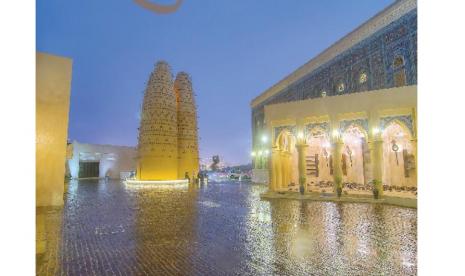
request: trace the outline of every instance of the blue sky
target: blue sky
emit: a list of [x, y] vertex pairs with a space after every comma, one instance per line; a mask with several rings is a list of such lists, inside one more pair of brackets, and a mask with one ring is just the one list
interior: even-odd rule
[[[170, 14], [156, 14], [140, 7], [131, 0], [38, 0], [37, 5], [37, 50], [53, 54], [66, 56], [73, 59], [73, 69], [69, 129], [69, 139], [87, 143], [123, 145], [137, 145], [138, 114], [146, 82], [157, 60], [165, 60], [171, 65], [174, 75], [179, 71], [185, 71], [191, 74], [198, 107], [200, 146], [200, 154], [204, 159], [218, 153], [227, 163], [242, 164], [250, 162], [251, 140], [251, 120], [250, 101], [255, 97], [390, 4], [394, 0], [359, 0], [299, 1], [277, 0], [269, 1], [223, 0], [185, 1], [177, 12]], [[156, 0], [161, 4], [175, 3], [168, 0]]]

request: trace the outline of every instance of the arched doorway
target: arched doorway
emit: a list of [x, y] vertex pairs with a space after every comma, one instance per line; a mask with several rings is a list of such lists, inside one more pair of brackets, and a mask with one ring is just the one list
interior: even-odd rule
[[306, 138], [306, 144], [308, 145], [305, 156], [306, 162], [306, 181], [309, 187], [318, 186], [318, 187], [322, 186], [329, 181], [332, 181], [331, 158], [331, 147], [329, 138], [327, 132], [321, 128], [317, 127], [310, 130]]
[[278, 184], [278, 189], [281, 190], [298, 189], [298, 155], [295, 144], [296, 144], [296, 140], [293, 134], [288, 130], [283, 130], [278, 136], [276, 140], [276, 146], [279, 151], [279, 164], [280, 168], [275, 168], [274, 170], [277, 175], [276, 181]]
[[393, 187], [397, 189], [404, 187], [416, 187], [415, 155], [416, 149], [414, 143], [412, 143], [412, 136], [409, 129], [403, 124], [397, 121], [393, 121], [385, 127], [383, 131], [383, 184]]
[[363, 128], [357, 125], [350, 125], [342, 134], [343, 144], [341, 165], [343, 178], [343, 183], [348, 183], [349, 187], [356, 187], [365, 186], [367, 183], [367, 174], [366, 161], [369, 157], [369, 150], [367, 144], [367, 133]]

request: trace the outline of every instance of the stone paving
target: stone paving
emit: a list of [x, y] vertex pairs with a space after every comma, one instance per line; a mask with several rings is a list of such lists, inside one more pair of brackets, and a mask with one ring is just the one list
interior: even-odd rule
[[70, 181], [63, 211], [45, 213], [51, 223], [47, 234], [48, 250], [37, 266], [37, 274], [42, 275], [417, 275], [417, 214], [415, 209], [384, 205], [286, 200], [273, 200], [261, 201], [259, 194], [266, 191], [266, 186], [235, 182], [217, 183], [185, 188], [156, 188], [132, 189], [117, 181]]

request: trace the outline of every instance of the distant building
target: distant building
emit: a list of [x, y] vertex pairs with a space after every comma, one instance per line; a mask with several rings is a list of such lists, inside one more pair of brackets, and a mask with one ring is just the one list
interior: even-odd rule
[[68, 145], [70, 153], [72, 152], [68, 161], [69, 173], [73, 179], [94, 178], [104, 178], [107, 176], [111, 179], [118, 179], [128, 177], [131, 172], [135, 172], [136, 168], [136, 162], [137, 152], [136, 147], [91, 144], [81, 143], [74, 141]]
[[344, 183], [356, 185], [382, 184], [386, 186], [416, 187], [417, 125], [416, 119], [417, 89], [417, 5], [415, 0], [401, 0], [395, 2], [308, 62], [251, 101], [252, 117], [254, 181], [269, 183], [270, 191], [288, 190], [290, 184], [301, 184], [307, 188], [318, 183], [334, 183], [335, 187]]

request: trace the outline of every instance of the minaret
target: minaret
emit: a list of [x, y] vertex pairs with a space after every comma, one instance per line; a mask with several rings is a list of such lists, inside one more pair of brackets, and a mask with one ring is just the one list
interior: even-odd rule
[[173, 180], [178, 179], [177, 167], [178, 165], [178, 146], [177, 135], [178, 131], [177, 118], [177, 106], [176, 95], [173, 90], [173, 85], [172, 76], [169, 65], [163, 61], [159, 61], [156, 65], [155, 69], [151, 74], [145, 91], [142, 108], [139, 132], [137, 178], [140, 180]]
[[193, 93], [191, 80], [188, 74], [184, 72], [181, 72], [177, 74], [174, 84], [174, 90], [177, 97], [178, 109], [178, 179], [184, 179], [186, 171], [190, 178], [196, 177], [199, 169], [198, 137], [197, 124], [197, 115], [195, 101]]

